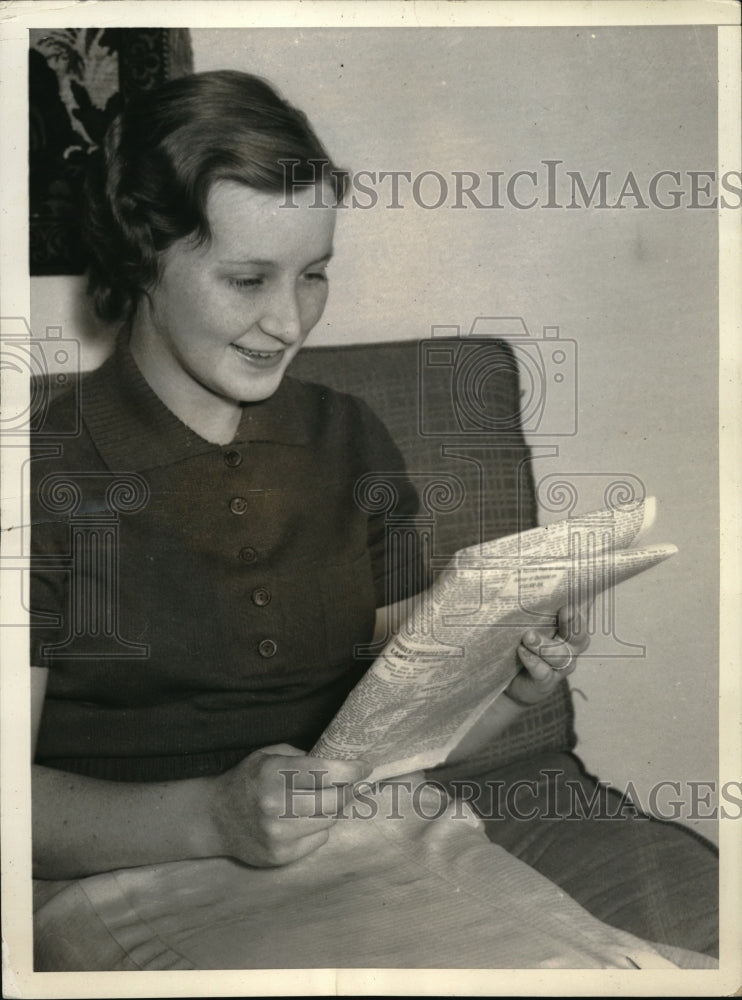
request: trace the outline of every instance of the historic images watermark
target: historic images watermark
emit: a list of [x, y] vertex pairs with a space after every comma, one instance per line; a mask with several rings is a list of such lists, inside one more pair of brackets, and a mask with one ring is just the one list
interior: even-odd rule
[[[366, 210], [378, 208], [397, 210], [404, 208], [470, 210], [594, 209], [603, 210], [642, 209], [738, 209], [742, 207], [742, 170], [729, 170], [720, 174], [715, 170], [662, 169], [655, 172], [569, 169], [561, 159], [542, 159], [538, 164], [515, 170], [452, 170], [444, 173], [438, 170], [362, 169], [352, 172], [330, 169], [325, 161], [310, 161], [317, 184], [315, 200], [310, 207], [330, 207], [320, 181], [339, 179], [345, 184], [345, 197], [338, 207]], [[286, 199], [282, 207], [298, 207], [292, 195], [297, 185], [308, 183], [305, 174], [299, 175], [297, 168], [306, 169], [297, 159], [281, 160], [285, 179]]]
[[[298, 786], [295, 779], [303, 772], [289, 768], [280, 770], [283, 781], [282, 819], [301, 818], [351, 820], [399, 820], [411, 815], [424, 820], [435, 820], [448, 813], [452, 819], [470, 820], [470, 807], [482, 819], [492, 821], [515, 820], [523, 823], [538, 820], [574, 821], [588, 819], [604, 821], [638, 820], [654, 818], [664, 821], [692, 821], [742, 818], [742, 780], [725, 781], [664, 779], [656, 782], [642, 795], [631, 780], [621, 792], [604, 782], [599, 782], [588, 792], [586, 784], [557, 768], [540, 770], [538, 779], [453, 779], [444, 783], [436, 779], [418, 776], [402, 776], [374, 784], [364, 780], [351, 787], [326, 780], [328, 772], [321, 768], [310, 769], [311, 787]], [[335, 788], [335, 801], [329, 812], [323, 808], [329, 790]]]

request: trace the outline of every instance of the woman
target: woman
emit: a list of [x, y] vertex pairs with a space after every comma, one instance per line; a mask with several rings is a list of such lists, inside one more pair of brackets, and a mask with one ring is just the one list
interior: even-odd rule
[[[353, 506], [353, 485], [366, 471], [403, 471], [402, 460], [382, 424], [361, 401], [285, 377], [286, 369], [324, 310], [337, 202], [344, 184], [304, 117], [261, 80], [237, 72], [215, 72], [178, 79], [129, 109], [108, 133], [104, 163], [89, 193], [90, 290], [100, 317], [123, 324], [113, 357], [81, 384], [81, 433], [63, 437], [76, 418], [76, 397], [56, 400], [50, 421], [60, 432], [59, 454], [45, 446], [36, 457], [32, 604], [40, 624], [33, 633], [33, 664], [48, 684], [39, 732], [34, 779], [34, 869], [40, 878], [69, 878], [122, 867], [225, 854], [252, 865], [281, 865], [314, 851], [326, 841], [336, 807], [336, 785], [349, 786], [368, 773], [363, 762], [323, 761], [305, 755], [362, 673], [352, 648], [386, 632], [384, 525]], [[546, 696], [587, 643], [563, 617], [546, 659], [536, 655], [543, 637], [532, 631], [519, 650], [524, 669], [498, 704], [485, 738], [507, 725], [523, 707]], [[119, 508], [116, 543], [102, 554], [78, 534], [73, 574], [54, 567], [54, 556], [70, 555], [70, 518], [110, 518], [114, 483], [138, 498]], [[313, 770], [323, 770], [323, 818], [281, 819], [286, 765], [299, 772], [293, 785], [314, 787]], [[110, 628], [83, 627], [98, 611], [102, 593]], [[413, 512], [417, 497], [408, 483], [401, 504]], [[37, 683], [37, 711], [44, 683]]]

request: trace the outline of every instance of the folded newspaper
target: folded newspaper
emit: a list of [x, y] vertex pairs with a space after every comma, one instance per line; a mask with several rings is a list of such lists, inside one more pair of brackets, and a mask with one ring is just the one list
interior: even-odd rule
[[458, 551], [430, 589], [413, 599], [406, 618], [352, 692], [311, 752], [328, 759], [365, 759], [373, 765], [372, 782], [442, 763], [522, 668], [516, 652], [526, 628], [556, 624], [556, 613], [561, 607], [593, 600], [600, 592], [659, 563], [678, 552], [673, 544], [628, 549], [655, 519], [654, 497], [614, 509], [599, 510]]

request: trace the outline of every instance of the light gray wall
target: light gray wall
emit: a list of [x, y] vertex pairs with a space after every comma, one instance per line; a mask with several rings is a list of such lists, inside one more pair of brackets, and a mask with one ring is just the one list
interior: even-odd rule
[[[537, 476], [582, 472], [580, 510], [601, 506], [605, 474], [633, 474], [659, 499], [659, 518], [650, 540], [673, 541], [681, 548], [677, 558], [617, 590], [616, 629], [622, 640], [647, 646], [643, 659], [584, 659], [573, 679], [578, 713], [579, 750], [591, 770], [622, 787], [632, 782], [645, 806], [650, 786], [659, 780], [686, 782], [716, 779], [717, 645], [717, 222], [712, 210], [636, 210], [629, 198], [624, 209], [453, 210], [449, 203], [428, 212], [403, 195], [403, 210], [389, 210], [388, 181], [377, 209], [344, 211], [337, 238], [330, 304], [313, 337], [315, 343], [355, 343], [373, 340], [426, 337], [434, 324], [457, 324], [466, 330], [477, 315], [522, 316], [534, 337], [551, 324], [577, 345], [578, 433], [564, 438], [531, 437], [532, 443], [558, 445], [559, 455], [536, 461]], [[628, 170], [636, 173], [646, 200], [648, 179], [661, 170], [715, 170], [716, 160], [716, 45], [712, 28], [566, 28], [562, 29], [198, 30], [193, 33], [196, 69], [237, 68], [264, 75], [307, 113], [337, 162], [354, 170], [437, 170], [452, 183], [452, 171], [538, 171], [542, 199], [545, 192], [545, 159], [563, 159], [562, 169], [580, 170], [589, 185], [597, 170], [610, 170], [609, 201], [614, 203]], [[39, 333], [47, 323], [92, 332], [81, 303], [79, 279], [50, 278], [33, 281], [33, 322]], [[93, 365], [105, 349], [105, 339], [90, 336], [87, 363]], [[555, 420], [570, 415], [567, 402], [557, 405]], [[696, 828], [713, 837], [712, 823], [695, 822]], [[569, 191], [558, 188], [559, 203], [569, 202]]]

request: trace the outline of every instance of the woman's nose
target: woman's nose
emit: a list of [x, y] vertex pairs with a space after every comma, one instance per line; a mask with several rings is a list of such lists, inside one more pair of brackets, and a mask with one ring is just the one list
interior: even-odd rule
[[294, 343], [301, 336], [301, 317], [298, 299], [295, 291], [283, 291], [271, 298], [259, 323], [264, 332], [288, 344]]

